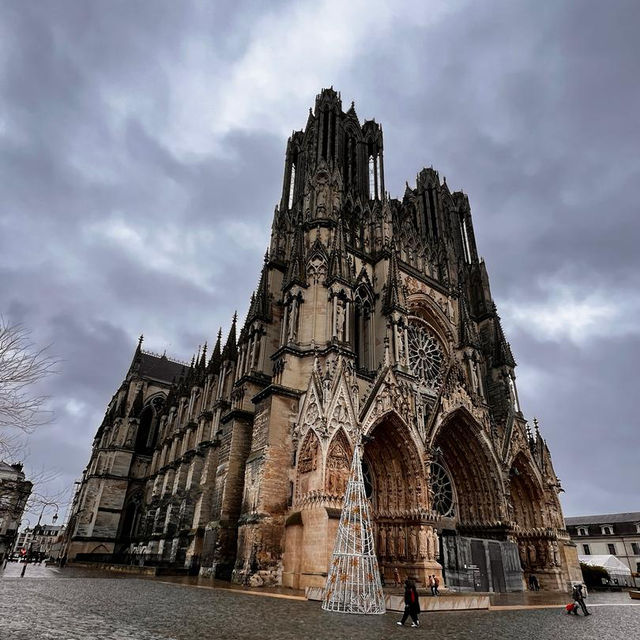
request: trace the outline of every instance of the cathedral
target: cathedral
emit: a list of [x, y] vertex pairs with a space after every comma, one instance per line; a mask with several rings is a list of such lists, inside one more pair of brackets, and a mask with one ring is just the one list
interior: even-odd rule
[[545, 589], [564, 590], [570, 580], [581, 580], [576, 550], [567, 533], [558, 497], [561, 487], [536, 421], [531, 429], [519, 407], [514, 358], [492, 297], [485, 263], [478, 257], [468, 196], [451, 190], [435, 170], [424, 168], [399, 200], [386, 193], [382, 127], [372, 119], [361, 124], [353, 104], [344, 112], [340, 95], [331, 88], [318, 94], [303, 131], [294, 132], [287, 142], [282, 197], [274, 212], [269, 248], [242, 326], [235, 315], [225, 340], [220, 331], [213, 349], [201, 348], [188, 364], [143, 349], [141, 337], [125, 377], [108, 406], [75, 498], [70, 518], [69, 561], [129, 561], [177, 568], [253, 585], [324, 586], [355, 446], [362, 446], [362, 468], [372, 516], [378, 562], [385, 578], [413, 576], [422, 582], [435, 573], [453, 591], [519, 591], [533, 573]]

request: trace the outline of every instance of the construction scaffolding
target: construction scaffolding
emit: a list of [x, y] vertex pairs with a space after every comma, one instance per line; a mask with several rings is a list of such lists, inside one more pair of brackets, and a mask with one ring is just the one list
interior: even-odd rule
[[327, 611], [358, 614], [380, 614], [385, 613], [384, 597], [376, 554], [368, 500], [366, 496], [362, 471], [360, 445], [355, 445], [350, 478], [347, 487], [333, 553], [324, 590], [322, 608]]

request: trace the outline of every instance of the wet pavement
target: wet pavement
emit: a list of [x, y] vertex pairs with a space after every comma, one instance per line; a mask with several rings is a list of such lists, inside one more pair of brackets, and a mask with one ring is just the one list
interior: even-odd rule
[[531, 594], [539, 600], [538, 605], [553, 608], [430, 613], [423, 615], [421, 629], [396, 627], [397, 614], [364, 617], [324, 613], [318, 603], [283, 597], [258, 597], [251, 593], [208, 588], [209, 580], [196, 586], [180, 580], [148, 579], [68, 567], [63, 570], [36, 565], [28, 565], [24, 579], [19, 577], [22, 566], [11, 562], [0, 576], [0, 640], [192, 640], [203, 638], [271, 638], [280, 639], [321, 638], [387, 639], [415, 633], [450, 639], [497, 640], [517, 638], [521, 640], [600, 640], [604, 638], [634, 638], [640, 635], [640, 601], [636, 605], [626, 593], [595, 594], [587, 601], [594, 614], [586, 618], [566, 615], [562, 606], [544, 600], [552, 594]]

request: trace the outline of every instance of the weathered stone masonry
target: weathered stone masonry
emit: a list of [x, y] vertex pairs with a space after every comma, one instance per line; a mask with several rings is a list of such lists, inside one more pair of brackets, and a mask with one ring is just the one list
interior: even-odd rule
[[451, 190], [434, 169], [423, 169], [399, 201], [385, 192], [382, 128], [374, 121], [359, 122], [353, 105], [344, 113], [339, 95], [330, 88], [321, 92], [303, 130], [293, 133], [287, 144], [282, 198], [274, 213], [269, 249], [240, 334], [235, 317], [223, 348], [221, 333], [209, 359], [206, 347], [187, 366], [137, 348], [127, 375], [107, 409], [76, 499], [70, 553], [129, 553], [173, 565], [199, 567], [202, 573], [256, 584], [275, 583], [296, 587], [324, 584], [352, 453], [360, 430], [365, 434], [363, 469], [371, 502], [380, 565], [387, 576], [440, 574], [451, 589], [519, 590], [530, 573], [535, 573], [545, 587], [558, 589], [579, 575], [575, 549], [566, 533], [558, 495], [561, 488], [539, 429], [530, 430], [518, 404], [514, 359], [500, 324], [484, 262], [478, 257], [468, 196]]

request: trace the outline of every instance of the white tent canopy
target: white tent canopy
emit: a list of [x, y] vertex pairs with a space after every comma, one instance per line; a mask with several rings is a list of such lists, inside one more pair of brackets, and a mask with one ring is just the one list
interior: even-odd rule
[[605, 568], [609, 573], [618, 574], [631, 575], [631, 571], [627, 565], [626, 565], [616, 557], [612, 555], [578, 555], [580, 562], [590, 566]]

